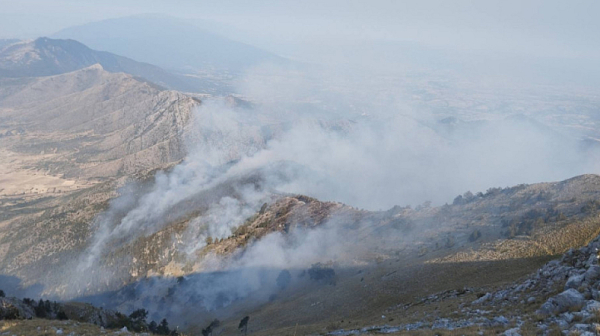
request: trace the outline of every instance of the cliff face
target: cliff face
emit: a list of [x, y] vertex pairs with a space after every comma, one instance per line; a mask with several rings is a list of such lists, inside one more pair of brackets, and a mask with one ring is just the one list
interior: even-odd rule
[[78, 251], [90, 236], [90, 228], [96, 215], [108, 206], [109, 201], [129, 176], [146, 174], [151, 170], [169, 167], [183, 159], [186, 154], [184, 139], [194, 108], [201, 103], [198, 99], [173, 91], [168, 91], [125, 74], [106, 72], [99, 64], [76, 71], [48, 77], [0, 79], [0, 204], [0, 262], [5, 273], [25, 275], [16, 270], [27, 269], [37, 274], [63, 260], [58, 254]]

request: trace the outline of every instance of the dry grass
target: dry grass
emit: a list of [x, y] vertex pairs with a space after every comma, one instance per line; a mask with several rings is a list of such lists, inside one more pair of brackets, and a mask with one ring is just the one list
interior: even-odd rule
[[[103, 331], [99, 326], [87, 323], [82, 323], [74, 321], [63, 321], [39, 319], [34, 319], [30, 320], [22, 320], [0, 321], [0, 332], [7, 332], [12, 336], [54, 336], [59, 329], [63, 331], [63, 335], [68, 335], [70, 334], [80, 336], [89, 336], [121, 334], [119, 330], [107, 329]], [[127, 335], [140, 335], [131, 333]], [[143, 334], [147, 336], [151, 334]]]
[[[308, 286], [302, 289], [282, 293], [281, 298], [251, 311], [240, 304], [230, 307], [232, 311], [248, 312], [251, 317], [252, 336], [293, 335], [294, 326], [298, 323], [297, 335], [320, 335], [336, 329], [352, 330], [372, 325], [385, 325], [396, 326], [418, 321], [431, 320], [438, 317], [461, 318], [460, 305], [477, 299], [477, 292], [469, 292], [457, 297], [449, 297], [437, 302], [416, 304], [422, 297], [449, 289], [459, 289], [465, 286], [478, 288], [485, 287], [481, 292], [490, 291], [494, 288], [516, 280], [536, 269], [547, 261], [547, 257], [515, 260], [490, 262], [473, 262], [448, 264], [402, 265], [402, 263], [386, 262], [372, 268], [361, 268], [361, 274], [354, 270], [340, 270], [337, 286]], [[517, 310], [524, 312], [535, 311], [535, 305], [525, 305], [503, 310], [500, 306], [491, 317], [500, 315], [509, 316]], [[224, 321], [224, 334], [235, 334], [238, 321]], [[458, 334], [468, 335], [479, 328], [457, 330]], [[451, 335], [445, 330], [434, 330], [438, 334]], [[399, 271], [388, 276], [391, 269]], [[409, 307], [404, 309], [404, 305], [414, 303]], [[487, 334], [494, 331], [486, 330]]]
[[438, 329], [434, 330], [426, 329], [428, 330], [406, 331], [394, 333], [388, 335], [400, 335], [423, 336], [442, 336], [483, 335], [500, 335], [506, 328], [499, 327], [495, 327], [485, 328], [477, 326], [472, 326], [474, 327], [469, 327], [452, 330], [440, 330]]
[[594, 312], [593, 313], [589, 321], [589, 323], [600, 323], [600, 309], [596, 309], [592, 311]]
[[97, 335], [101, 334], [101, 330], [98, 326], [89, 324], [73, 322], [74, 321], [61, 321], [37, 319], [31, 320], [7, 321], [0, 322], [0, 330], [9, 332], [13, 335], [22, 336], [45, 335], [56, 335], [56, 330], [61, 329], [67, 335], [72, 332], [78, 335]]

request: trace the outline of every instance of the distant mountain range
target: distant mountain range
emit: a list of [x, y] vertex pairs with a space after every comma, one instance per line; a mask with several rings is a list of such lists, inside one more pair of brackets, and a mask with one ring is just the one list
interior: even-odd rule
[[104, 50], [169, 69], [184, 70], [222, 70], [237, 71], [264, 63], [287, 63], [286, 59], [250, 45], [235, 41], [207, 31], [181, 20], [162, 16], [146, 15], [105, 20], [69, 28], [57, 32], [52, 37], [64, 39], [75, 39], [95, 49]]
[[32, 41], [12, 41], [0, 49], [0, 77], [35, 77], [57, 75], [85, 68], [95, 64], [100, 64], [106, 71], [116, 73], [122, 72], [145, 79], [165, 88], [188, 92], [208, 92], [216, 90], [214, 85], [198, 78], [193, 78], [171, 73], [157, 66], [137, 61], [107, 52], [93, 50], [78, 41], [53, 39], [43, 37]]
[[0, 48], [2, 48], [8, 45], [19, 42], [21, 40], [15, 39], [0, 39]]

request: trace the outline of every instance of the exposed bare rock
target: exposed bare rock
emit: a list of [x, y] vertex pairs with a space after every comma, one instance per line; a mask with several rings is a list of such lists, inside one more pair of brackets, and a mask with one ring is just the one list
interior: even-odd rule
[[26, 157], [30, 156], [37, 169], [43, 169], [51, 174], [88, 179], [118, 176], [166, 166], [182, 159], [186, 152], [183, 143], [182, 135], [190, 120], [193, 107], [198, 104], [194, 99], [173, 91], [164, 91], [124, 74], [111, 74], [96, 65], [85, 69], [62, 75], [18, 81], [5, 79], [0, 86], [0, 114], [5, 132], [11, 129], [23, 129], [22, 135], [1, 138], [0, 143], [23, 156], [21, 160], [27, 165]]
[[554, 316], [564, 312], [580, 310], [583, 306], [585, 302], [583, 295], [576, 290], [571, 288], [551, 298], [547, 301], [541, 307], [537, 312], [538, 315], [543, 316]]
[[31, 306], [24, 304], [21, 300], [14, 298], [10, 298], [0, 297], [0, 320], [7, 319], [30, 319], [36, 316], [34, 310]]

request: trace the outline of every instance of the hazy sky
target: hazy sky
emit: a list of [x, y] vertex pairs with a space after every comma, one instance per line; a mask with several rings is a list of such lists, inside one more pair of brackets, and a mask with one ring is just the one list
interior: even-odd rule
[[0, 38], [16, 37], [27, 38], [50, 34], [66, 27], [104, 19], [146, 13], [160, 13], [188, 19], [212, 20], [231, 27], [227, 33], [245, 41], [274, 50], [281, 46], [299, 43], [318, 44], [334, 39], [338, 41], [386, 40], [413, 41], [439, 46], [449, 46], [468, 49], [495, 50], [543, 55], [594, 58], [600, 56], [600, 19], [600, 0], [505, 0], [501, 1], [435, 0], [415, 1], [367, 0], [256, 0], [252, 1], [238, 0], [227, 1], [167, 0], [106, 0], [102, 1], [80, 0], [0, 0]]

